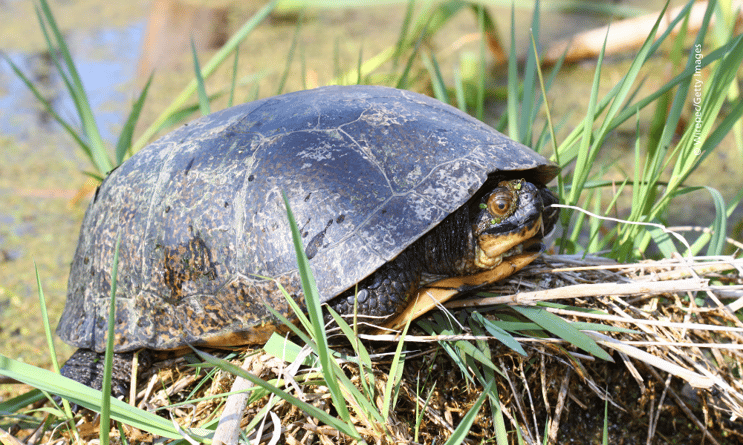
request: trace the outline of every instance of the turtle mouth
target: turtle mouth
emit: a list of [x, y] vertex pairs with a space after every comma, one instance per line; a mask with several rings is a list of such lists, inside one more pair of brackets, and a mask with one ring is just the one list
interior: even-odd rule
[[545, 249], [541, 241], [542, 218], [540, 214], [535, 220], [528, 224], [524, 224], [520, 230], [507, 233], [492, 234], [488, 233], [481, 234], [478, 238], [474, 262], [476, 266], [482, 269], [491, 269], [499, 265], [503, 259], [508, 257], [526, 252], [532, 253], [534, 249], [541, 251]]

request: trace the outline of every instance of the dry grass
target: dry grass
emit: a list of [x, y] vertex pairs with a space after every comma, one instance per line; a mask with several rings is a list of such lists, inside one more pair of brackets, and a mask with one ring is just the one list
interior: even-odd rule
[[[516, 443], [516, 429], [527, 444], [543, 443], [545, 433], [552, 443], [601, 443], [604, 414], [607, 410], [609, 443], [743, 443], [743, 381], [743, 325], [738, 314], [743, 303], [743, 260], [726, 257], [648, 261], [635, 264], [614, 264], [599, 258], [582, 258], [548, 255], [491, 290], [501, 297], [461, 299], [446, 305], [450, 312], [465, 307], [507, 303], [525, 305], [554, 300], [573, 308], [549, 308], [566, 320], [597, 322], [634, 331], [589, 334], [613, 355], [614, 363], [596, 360], [555, 338], [519, 338], [529, 355], [527, 359], [495, 342], [489, 342], [495, 363], [505, 377], [497, 377], [498, 392], [511, 443]], [[140, 380], [137, 405], [171, 418], [184, 428], [209, 425], [220, 419], [264, 443], [311, 444], [349, 443], [353, 441], [279, 398], [255, 393], [231, 401], [224, 395], [242, 384], [223, 371], [187, 366], [185, 356], [160, 363], [157, 371]], [[440, 337], [427, 336], [417, 330], [407, 337], [405, 365], [396, 408], [392, 410], [386, 425], [378, 425], [349, 401], [353, 423], [368, 443], [443, 443], [452, 433], [483, 389], [467, 380], [439, 346]], [[335, 416], [329, 393], [316, 369], [290, 364], [256, 349], [234, 362], [307, 402]], [[396, 342], [388, 336], [365, 336], [372, 358], [376, 394], [373, 401], [382, 411], [382, 396]], [[492, 438], [494, 417], [485, 403], [465, 442], [478, 443]], [[341, 365], [353, 383], [360, 387], [362, 378], [367, 378], [350, 359]], [[84, 440], [97, 438], [96, 419], [89, 418], [78, 427]], [[126, 427], [122, 429], [131, 441], [146, 441], [152, 438]], [[484, 339], [465, 334], [456, 338], [475, 341]], [[335, 350], [346, 351], [342, 344]]]

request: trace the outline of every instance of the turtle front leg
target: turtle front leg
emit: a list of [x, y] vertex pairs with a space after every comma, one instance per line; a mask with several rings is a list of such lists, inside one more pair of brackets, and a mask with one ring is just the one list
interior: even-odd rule
[[[328, 302], [329, 306], [346, 320], [349, 324], [353, 322], [354, 310], [354, 300], [357, 300], [356, 311], [358, 321], [381, 327], [385, 322], [401, 312], [408, 306], [411, 296], [415, 294], [421, 275], [421, 267], [412, 255], [405, 250], [393, 260], [385, 264], [370, 276], [360, 282], [358, 287], [354, 287]], [[332, 321], [332, 317], [326, 313], [325, 322]]]
[[[101, 390], [105, 364], [105, 353], [98, 353], [89, 349], [78, 349], [67, 361], [60, 370], [62, 375], [90, 387]], [[114, 397], [119, 398], [128, 396], [132, 369], [131, 364], [134, 352], [113, 354], [112, 381], [111, 393]], [[149, 364], [148, 354], [140, 353], [139, 360], [140, 364], [138, 369], [146, 368]]]

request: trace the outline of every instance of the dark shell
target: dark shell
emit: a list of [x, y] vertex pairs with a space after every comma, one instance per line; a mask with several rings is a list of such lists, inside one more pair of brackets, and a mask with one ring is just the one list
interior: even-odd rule
[[67, 303], [57, 331], [64, 341], [80, 347], [103, 351], [111, 286], [110, 272], [117, 235], [121, 237], [117, 288], [116, 351], [140, 348], [170, 349], [198, 343], [249, 344], [275, 325], [263, 303], [288, 314], [289, 308], [274, 282], [260, 277], [274, 277], [293, 295], [302, 300], [294, 251], [281, 192], [288, 195], [323, 302], [333, 298], [379, 268], [469, 199], [482, 186], [490, 172], [523, 170], [523, 177], [544, 184], [555, 176], [558, 168], [528, 148], [509, 139], [461, 111], [421, 94], [382, 87], [355, 86], [321, 88], [273, 97], [230, 108], [192, 122], [146, 147], [110, 174], [102, 184], [87, 209], [69, 280]]

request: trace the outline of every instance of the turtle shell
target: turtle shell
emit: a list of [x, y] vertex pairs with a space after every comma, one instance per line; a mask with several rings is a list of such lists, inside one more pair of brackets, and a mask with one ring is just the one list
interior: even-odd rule
[[281, 192], [287, 193], [322, 300], [326, 302], [377, 270], [473, 196], [493, 172], [518, 172], [530, 181], [545, 184], [557, 174], [558, 168], [541, 156], [455, 108], [414, 92], [374, 86], [333, 86], [281, 95], [229, 108], [191, 122], [144, 148], [107, 176], [87, 208], [69, 278], [67, 302], [57, 330], [63, 340], [75, 346], [104, 351], [111, 289], [111, 270], [117, 236], [120, 240], [116, 296], [115, 343], [117, 352], [141, 348], [174, 349], [190, 344], [234, 345], [262, 341], [277, 326], [265, 305], [289, 315], [290, 310], [277, 282], [303, 304], [295, 254]]

